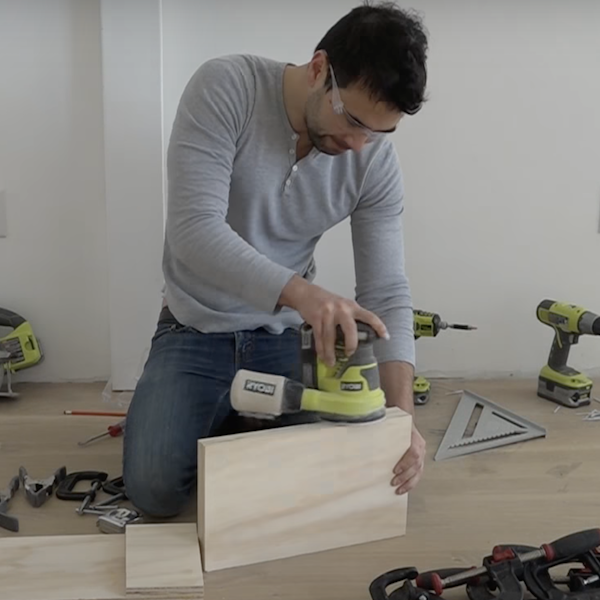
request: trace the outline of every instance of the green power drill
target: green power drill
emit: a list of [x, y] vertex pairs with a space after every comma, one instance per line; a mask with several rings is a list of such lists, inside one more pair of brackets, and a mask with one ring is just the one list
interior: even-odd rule
[[[412, 311], [414, 316], [413, 322], [415, 339], [422, 337], [436, 337], [441, 330], [449, 329], [468, 330], [474, 330], [478, 328], [474, 326], [466, 324], [450, 324], [442, 320], [439, 314], [416, 309]], [[431, 384], [424, 376], [416, 376], [413, 383], [413, 392], [414, 404], [419, 405], [426, 404], [430, 398]]]
[[538, 380], [538, 396], [571, 408], [589, 405], [593, 383], [590, 378], [567, 365], [568, 357], [571, 345], [578, 343], [580, 335], [600, 335], [600, 316], [573, 304], [546, 299], [538, 305], [536, 312], [539, 321], [555, 329], [555, 334], [549, 355], [548, 364], [541, 369]]

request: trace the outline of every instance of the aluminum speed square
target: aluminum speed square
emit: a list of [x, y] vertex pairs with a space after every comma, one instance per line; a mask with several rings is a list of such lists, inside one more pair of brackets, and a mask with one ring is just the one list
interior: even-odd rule
[[439, 461], [546, 436], [546, 429], [516, 414], [501, 406], [471, 392], [465, 390], [433, 460]]

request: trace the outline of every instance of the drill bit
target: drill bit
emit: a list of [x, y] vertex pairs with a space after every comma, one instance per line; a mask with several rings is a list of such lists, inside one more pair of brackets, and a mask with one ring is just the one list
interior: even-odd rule
[[478, 327], [472, 325], [466, 324], [460, 324], [450, 323], [450, 324], [444, 321], [443, 321], [439, 324], [440, 329], [448, 329], [471, 330], [476, 330], [477, 328]]

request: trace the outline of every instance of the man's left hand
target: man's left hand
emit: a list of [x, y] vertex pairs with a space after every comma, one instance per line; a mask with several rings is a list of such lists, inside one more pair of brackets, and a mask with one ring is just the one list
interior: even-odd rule
[[391, 483], [396, 489], [396, 494], [404, 494], [415, 488], [421, 477], [424, 469], [426, 450], [426, 442], [413, 424], [411, 439], [411, 445], [404, 455], [399, 461], [394, 468], [394, 476]]

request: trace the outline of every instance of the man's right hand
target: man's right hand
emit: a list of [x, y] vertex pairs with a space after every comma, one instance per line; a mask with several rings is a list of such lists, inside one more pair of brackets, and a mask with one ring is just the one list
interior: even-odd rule
[[356, 320], [371, 326], [379, 337], [389, 339], [389, 335], [383, 322], [373, 313], [363, 308], [356, 302], [332, 293], [295, 275], [283, 289], [280, 299], [280, 305], [292, 308], [297, 311], [308, 324], [312, 327], [318, 356], [329, 366], [333, 366], [335, 362], [335, 351], [336, 329], [339, 324], [344, 334], [345, 348], [348, 357], [354, 353], [358, 345], [358, 334]]

